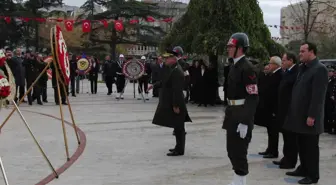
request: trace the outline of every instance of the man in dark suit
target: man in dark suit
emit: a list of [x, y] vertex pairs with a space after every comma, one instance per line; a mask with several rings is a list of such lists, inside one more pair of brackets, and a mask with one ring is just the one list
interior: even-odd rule
[[277, 123], [276, 116], [277, 118], [278, 98], [278, 90], [281, 80], [282, 76], [281, 63], [282, 63], [281, 58], [277, 56], [273, 56], [270, 60], [268, 65], [269, 75], [267, 76], [268, 80], [267, 90], [265, 95], [266, 97], [265, 102], [264, 102], [266, 106], [263, 108], [267, 109], [267, 111], [269, 115], [264, 115], [269, 118], [269, 119], [266, 124], [267, 131], [268, 135], [268, 145], [266, 150], [267, 151], [259, 153], [265, 158], [277, 158], [278, 156], [279, 129], [280, 129]]
[[186, 105], [183, 92], [184, 86], [184, 73], [182, 67], [179, 65], [178, 60], [174, 51], [168, 50], [171, 54], [164, 54], [165, 60], [164, 64], [162, 67], [162, 79], [153, 85], [161, 87], [159, 95], [159, 103], [156, 110], [152, 123], [156, 125], [167, 127], [174, 128], [176, 143], [175, 148], [169, 150], [168, 156], [179, 156], [184, 155], [185, 149], [186, 132], [185, 131], [185, 122], [191, 122]]
[[315, 44], [308, 42], [306, 42], [300, 46], [300, 60], [303, 64], [299, 67], [299, 71], [292, 93], [292, 99], [284, 126], [284, 129], [294, 132], [298, 135], [298, 144], [300, 160], [300, 166], [295, 171], [286, 173], [287, 175], [294, 176], [299, 176], [306, 177], [297, 182], [300, 184], [313, 184], [318, 182], [320, 177], [319, 174], [319, 137], [324, 131], [324, 107], [325, 99], [328, 83], [328, 69], [321, 63], [320, 63], [316, 56], [317, 48]]
[[90, 61], [92, 65], [91, 64], [91, 69], [89, 73], [91, 92], [93, 94], [97, 94], [97, 88], [98, 74], [100, 67], [100, 63], [99, 65], [98, 59], [93, 57]]
[[[293, 86], [296, 80], [298, 72], [297, 58], [295, 54], [291, 52], [286, 52], [282, 58], [282, 68], [284, 71], [282, 79], [280, 83], [278, 94], [278, 102], [277, 123], [280, 129], [282, 127], [286, 118], [291, 100]], [[297, 162], [298, 156], [298, 151], [296, 134], [295, 134], [290, 131], [281, 129], [284, 143], [283, 148], [283, 153], [284, 157], [279, 161], [273, 161], [274, 164], [279, 165], [279, 169], [288, 169], [295, 168]]]

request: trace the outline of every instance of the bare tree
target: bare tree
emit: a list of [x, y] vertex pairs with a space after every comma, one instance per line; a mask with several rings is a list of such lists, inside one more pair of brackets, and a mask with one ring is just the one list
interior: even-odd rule
[[312, 37], [318, 36], [322, 34], [330, 34], [330, 22], [327, 21], [328, 17], [329, 16], [335, 13], [336, 9], [333, 2], [325, 0], [302, 0], [295, 3], [291, 3], [290, 8], [291, 8], [290, 13], [291, 18], [294, 20], [293, 23], [296, 26], [290, 25], [284, 29], [288, 29], [293, 30], [294, 34], [299, 34], [301, 38], [299, 40], [304, 39], [302, 40], [306, 41], [313, 38]]

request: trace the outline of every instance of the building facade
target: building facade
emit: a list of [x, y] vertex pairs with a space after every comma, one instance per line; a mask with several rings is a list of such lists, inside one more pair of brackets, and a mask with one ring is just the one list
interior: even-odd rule
[[[289, 5], [281, 9], [280, 27], [281, 43], [282, 45], [286, 45], [293, 41], [303, 41], [305, 37], [305, 33], [309, 33], [308, 39], [318, 39], [320, 36], [333, 34], [335, 33], [336, 13], [336, 0], [321, 0], [318, 2], [314, 2], [308, 9], [308, 5], [306, 1], [298, 2], [299, 3]], [[308, 11], [310, 13], [309, 20], [307, 15]]]

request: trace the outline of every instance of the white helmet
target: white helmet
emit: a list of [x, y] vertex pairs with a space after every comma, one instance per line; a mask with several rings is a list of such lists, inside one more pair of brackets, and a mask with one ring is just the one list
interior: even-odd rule
[[141, 57], [142, 60], [146, 60], [146, 57], [144, 56]]
[[120, 53], [119, 58], [124, 58], [124, 56], [125, 55], [121, 54]]

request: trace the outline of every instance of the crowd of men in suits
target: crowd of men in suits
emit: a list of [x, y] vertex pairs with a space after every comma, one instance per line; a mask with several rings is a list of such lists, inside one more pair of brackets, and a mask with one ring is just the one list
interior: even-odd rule
[[[15, 80], [16, 88], [15, 101], [17, 102], [23, 98], [22, 103], [27, 103], [32, 106], [35, 100], [37, 104], [41, 105], [48, 102], [47, 90], [48, 75], [47, 71], [42, 73], [47, 64], [44, 59], [49, 56], [42, 53], [35, 52], [28, 50], [26, 52], [22, 52], [21, 48], [16, 48], [14, 51], [10, 48], [5, 49], [6, 57], [6, 61], [8, 65], [11, 70]], [[60, 87], [61, 101], [59, 104], [58, 92], [56, 80], [56, 74], [55, 70], [54, 65], [48, 65], [52, 71], [52, 87], [54, 91], [54, 100], [57, 106], [61, 103], [64, 105], [67, 105], [66, 98], [69, 94], [69, 89], [71, 92], [72, 96], [76, 97], [76, 93], [79, 93], [79, 80], [82, 75], [77, 69], [77, 65], [78, 57], [69, 52], [70, 64], [70, 74], [71, 84], [70, 89], [68, 85], [66, 85], [64, 90], [63, 87], [60, 83]], [[97, 84], [99, 69], [99, 62], [96, 57], [92, 57], [88, 60], [91, 64], [91, 69], [89, 72], [89, 79], [91, 82], [91, 94], [97, 94]], [[27, 91], [33, 84], [33, 82], [37, 79], [40, 74], [40, 77], [37, 82], [33, 86], [31, 91], [27, 95], [27, 100], [24, 96]]]
[[[16, 88], [15, 100], [16, 102], [21, 99], [24, 95], [26, 91], [33, 83], [41, 72], [42, 72], [46, 65], [43, 60], [43, 54], [34, 52], [28, 50], [24, 54], [19, 47], [13, 51], [11, 48], [7, 48], [5, 54], [6, 52], [6, 61], [13, 75], [15, 80]], [[48, 102], [47, 97], [47, 85], [48, 77], [46, 72], [41, 77], [37, 82], [32, 89], [27, 95], [28, 104], [32, 105], [34, 101], [37, 101], [37, 104], [42, 105], [44, 104], [41, 102]], [[27, 100], [23, 100], [24, 103], [27, 103]]]
[[[265, 151], [258, 153], [265, 158], [278, 158], [279, 154], [279, 134], [282, 133], [284, 145], [282, 150], [284, 157], [279, 161], [273, 161], [274, 165], [279, 165], [279, 169], [292, 169], [297, 168], [292, 172], [287, 172], [286, 175], [293, 176], [306, 177], [298, 182], [301, 184], [310, 184], [318, 182], [319, 178], [319, 136], [325, 131], [335, 135], [336, 127], [334, 114], [336, 101], [335, 100], [335, 74], [333, 66], [326, 66], [320, 63], [316, 55], [317, 51], [316, 45], [310, 42], [301, 45], [299, 61], [297, 55], [291, 52], [286, 52], [282, 57], [276, 56], [271, 57], [268, 63], [258, 77], [259, 101], [255, 116], [255, 124], [261, 126], [266, 127], [267, 131], [268, 141], [267, 147]], [[298, 155], [300, 160], [300, 165], [296, 168], [298, 161]]]

